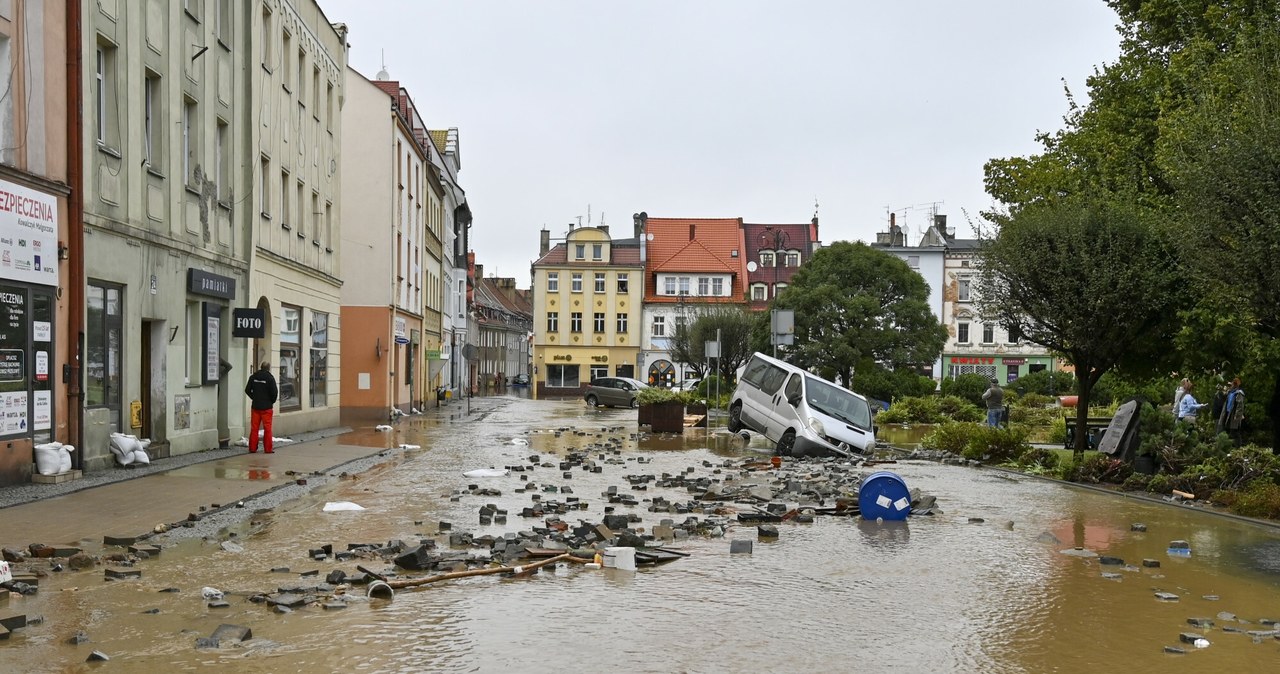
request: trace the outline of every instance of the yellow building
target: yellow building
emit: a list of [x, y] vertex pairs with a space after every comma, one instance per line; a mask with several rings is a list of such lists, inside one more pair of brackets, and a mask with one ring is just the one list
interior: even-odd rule
[[635, 378], [641, 340], [641, 313], [643, 297], [643, 265], [639, 232], [631, 239], [612, 239], [607, 226], [571, 228], [563, 242], [551, 247], [549, 230], [541, 230], [540, 257], [532, 266], [532, 288], [534, 300], [534, 392], [538, 397], [577, 396], [593, 378], [608, 376]]

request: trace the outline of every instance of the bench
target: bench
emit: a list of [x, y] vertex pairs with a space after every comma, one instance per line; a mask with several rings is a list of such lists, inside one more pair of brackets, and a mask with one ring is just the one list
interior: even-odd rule
[[[1085, 432], [1087, 436], [1087, 448], [1095, 450], [1112, 421], [1112, 417], [1088, 417], [1086, 421]], [[1075, 415], [1064, 417], [1066, 429], [1066, 439], [1064, 445], [1065, 449], [1074, 449], [1075, 437], [1077, 425], [1077, 419]]]

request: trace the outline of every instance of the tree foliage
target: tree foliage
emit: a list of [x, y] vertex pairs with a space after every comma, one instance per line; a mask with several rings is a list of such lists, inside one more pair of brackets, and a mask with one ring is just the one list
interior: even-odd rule
[[[738, 306], [713, 305], [698, 309], [697, 317], [692, 322], [677, 326], [672, 340], [670, 352], [673, 359], [694, 370], [699, 378], [708, 375], [713, 364], [723, 378], [732, 381], [738, 368], [742, 366], [752, 354], [752, 331], [756, 324], [757, 317]], [[720, 358], [711, 363], [705, 356], [705, 342], [716, 340], [718, 329], [720, 334]]]
[[928, 307], [929, 289], [923, 278], [899, 258], [861, 243], [838, 242], [819, 250], [796, 272], [791, 283], [774, 302], [775, 308], [793, 310], [795, 314], [795, 345], [782, 349], [791, 361], [802, 367], [814, 369], [830, 378], [838, 377], [851, 389], [858, 390], [857, 372], [877, 364], [893, 370], [933, 362], [939, 357], [946, 339], [946, 331]]
[[[1168, 352], [1166, 345], [1174, 332], [1176, 311], [1183, 301], [1184, 282], [1177, 273], [1174, 243], [1158, 228], [1151, 225], [1139, 209], [1126, 203], [1069, 198], [1023, 208], [1006, 221], [996, 236], [986, 241], [981, 253], [981, 289], [978, 306], [982, 316], [1012, 328], [1029, 341], [1060, 353], [1076, 368], [1081, 424], [1087, 413], [1091, 390], [1105, 372], [1122, 367], [1150, 372]], [[1077, 452], [1083, 454], [1083, 442], [1077, 442]]]

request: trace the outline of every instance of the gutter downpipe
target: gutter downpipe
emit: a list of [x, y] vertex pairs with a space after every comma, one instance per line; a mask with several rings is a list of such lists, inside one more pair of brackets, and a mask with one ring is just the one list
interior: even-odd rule
[[82, 51], [81, 2], [75, 0], [66, 4], [66, 82], [68, 173], [69, 194], [68, 203], [70, 278], [68, 285], [70, 299], [68, 332], [74, 337], [74, 358], [68, 358], [70, 367], [69, 379], [65, 381], [71, 424], [71, 443], [82, 450], [74, 453], [76, 469], [83, 469], [84, 435], [83, 361], [85, 352], [85, 336], [84, 327], [86, 281], [84, 271], [83, 167], [84, 163], [81, 92]]

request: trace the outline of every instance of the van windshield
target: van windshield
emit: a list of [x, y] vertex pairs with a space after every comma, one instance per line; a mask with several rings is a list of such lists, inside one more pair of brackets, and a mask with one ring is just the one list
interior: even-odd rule
[[871, 428], [871, 415], [868, 403], [845, 389], [811, 376], [806, 376], [806, 401], [811, 409], [841, 420], [849, 424], [865, 430]]

